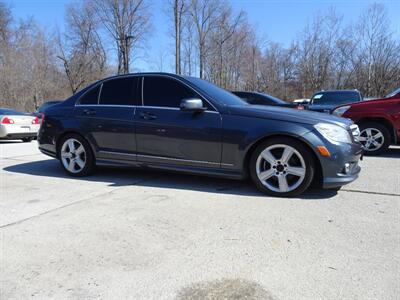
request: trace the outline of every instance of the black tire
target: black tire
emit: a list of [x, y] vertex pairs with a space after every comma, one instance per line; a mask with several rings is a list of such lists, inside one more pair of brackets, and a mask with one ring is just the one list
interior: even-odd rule
[[[257, 188], [264, 193], [271, 196], [284, 197], [293, 197], [302, 194], [310, 185], [313, 179], [315, 172], [315, 164], [313, 158], [310, 153], [310, 150], [299, 141], [295, 139], [287, 137], [278, 137], [269, 139], [259, 145], [251, 155], [249, 167], [250, 168], [249, 172], [252, 179]], [[274, 147], [278, 147], [278, 145], [288, 146], [294, 149], [299, 153], [292, 159], [296, 159], [301, 163], [297, 156], [300, 154], [304, 162], [304, 166], [305, 170], [303, 179], [299, 178], [297, 182], [302, 182], [295, 188], [296, 184], [291, 185], [294, 189], [284, 192], [273, 190], [266, 185], [273, 185], [273, 182], [267, 184], [268, 180], [279, 181], [279, 177], [274, 175], [264, 183], [260, 179], [257, 174], [257, 164], [259, 160], [259, 157], [264, 150], [272, 146]], [[288, 175], [293, 176], [288, 173], [283, 173], [287, 184], [289, 179], [286, 179]], [[262, 163], [270, 165], [269, 171], [270, 169], [275, 167], [265, 161]], [[292, 165], [290, 158], [286, 166], [292, 166]], [[279, 168], [275, 168], [276, 172]], [[260, 157], [260, 162], [263, 160]]]
[[[94, 173], [96, 169], [95, 160], [92, 150], [88, 142], [81, 136], [77, 134], [67, 134], [61, 139], [57, 145], [58, 157], [62, 167], [67, 174], [74, 177], [81, 177], [90, 175]], [[85, 152], [85, 164], [82, 169], [75, 173], [68, 170], [64, 165], [61, 154], [64, 143], [70, 139], [74, 139], [80, 143], [83, 147]]]
[[34, 139], [32, 138], [22, 138], [22, 140], [24, 143], [28, 143], [32, 141]]
[[378, 155], [383, 153], [388, 150], [389, 147], [391, 143], [391, 136], [388, 128], [382, 124], [377, 122], [364, 122], [366, 123], [361, 123], [359, 126], [361, 134], [362, 134], [361, 137], [363, 137], [365, 133], [363, 131], [368, 129], [369, 128], [378, 131], [382, 134], [383, 138], [383, 144], [377, 149], [368, 149], [365, 145], [364, 141], [359, 141], [363, 144], [364, 154], [364, 155], [368, 156], [369, 155]]

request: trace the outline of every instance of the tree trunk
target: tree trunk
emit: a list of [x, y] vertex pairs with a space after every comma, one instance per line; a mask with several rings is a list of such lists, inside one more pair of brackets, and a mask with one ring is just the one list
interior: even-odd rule
[[179, 0], [175, 0], [174, 3], [174, 8], [175, 28], [175, 54], [176, 52], [175, 59], [175, 73], [177, 74], [181, 74], [181, 60], [180, 56], [181, 48], [181, 16], [182, 12], [179, 6]]

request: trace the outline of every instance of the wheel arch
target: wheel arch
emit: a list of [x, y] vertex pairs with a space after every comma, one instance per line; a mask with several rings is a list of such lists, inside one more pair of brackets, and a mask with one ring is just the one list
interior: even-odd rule
[[317, 154], [311, 145], [300, 136], [293, 135], [289, 134], [284, 134], [278, 133], [262, 137], [255, 141], [248, 149], [245, 154], [243, 162], [243, 169], [247, 178], [249, 174], [249, 168], [251, 156], [257, 147], [262, 143], [270, 139], [275, 138], [283, 137], [284, 138], [289, 138], [301, 143], [309, 150], [314, 162], [316, 168], [315, 170], [314, 177], [312, 181], [311, 186], [321, 187], [323, 182], [323, 175], [321, 162], [318, 158]]
[[55, 145], [56, 149], [56, 156], [59, 160], [59, 153], [60, 141], [66, 136], [70, 134], [73, 134], [78, 135], [86, 141], [90, 146], [92, 153], [95, 159], [95, 152], [96, 154], [95, 148], [89, 139], [83, 135], [83, 134], [76, 130], [72, 130], [70, 129], [68, 130], [67, 130], [62, 133], [57, 137]]

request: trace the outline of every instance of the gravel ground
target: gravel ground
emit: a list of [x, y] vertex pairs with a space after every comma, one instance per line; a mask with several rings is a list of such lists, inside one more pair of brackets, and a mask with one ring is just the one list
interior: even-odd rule
[[394, 147], [386, 155], [379, 157], [366, 157], [361, 164], [363, 169], [360, 179], [337, 192], [317, 190], [311, 190], [300, 198], [286, 199], [266, 197], [255, 190], [251, 183], [175, 174], [137, 170], [102, 169], [94, 176], [82, 179], [71, 178], [65, 175], [57, 161], [38, 153], [37, 143], [0, 142], [0, 299], [48, 298], [59, 299], [327, 299], [400, 299], [400, 147]]

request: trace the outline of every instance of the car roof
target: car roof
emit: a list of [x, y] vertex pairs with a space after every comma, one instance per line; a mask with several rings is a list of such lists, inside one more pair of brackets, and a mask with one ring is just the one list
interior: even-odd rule
[[132, 73], [124, 74], [114, 75], [101, 79], [102, 81], [105, 80], [115, 78], [125, 77], [130, 76], [138, 76], [155, 75], [161, 75], [173, 77], [177, 78], [181, 78], [190, 77], [190, 76], [179, 75], [171, 73], [165, 72], [139, 72], [137, 73]]
[[356, 90], [322, 90], [315, 93], [313, 94], [326, 93], [338, 93], [336, 92], [345, 93], [359, 93], [359, 91], [355, 89]]
[[7, 114], [23, 115], [25, 114], [25, 113], [17, 111], [13, 109], [5, 108], [0, 108], [0, 115]]

